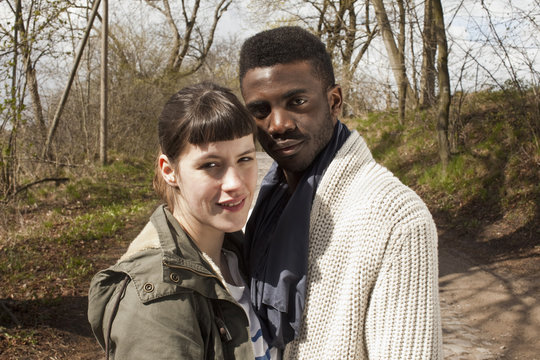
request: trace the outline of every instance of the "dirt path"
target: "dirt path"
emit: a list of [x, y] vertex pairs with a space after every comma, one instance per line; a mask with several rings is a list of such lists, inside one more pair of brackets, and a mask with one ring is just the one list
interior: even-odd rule
[[[494, 266], [476, 265], [465, 254], [446, 247], [443, 242], [439, 248], [439, 278], [445, 359], [526, 359], [531, 360], [540, 359], [540, 307], [538, 286], [512, 274], [508, 274]], [[445, 234], [440, 232], [440, 237], [444, 242]]]

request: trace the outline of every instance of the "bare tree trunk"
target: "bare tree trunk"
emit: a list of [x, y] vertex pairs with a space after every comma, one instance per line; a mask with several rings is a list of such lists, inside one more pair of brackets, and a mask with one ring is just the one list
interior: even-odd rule
[[[175, 55], [172, 65], [172, 70], [177, 71], [181, 68], [183, 62], [189, 49], [189, 45], [191, 41], [191, 37], [193, 30], [195, 26], [197, 16], [200, 5], [200, 0], [196, 0], [193, 6], [192, 13], [190, 17], [188, 18], [184, 1], [182, 1], [182, 11], [186, 28], [184, 32], [184, 36], [182, 40], [182, 45], [178, 52]], [[169, 12], [169, 14], [172, 19], [172, 16]]]
[[102, 7], [102, 38], [101, 61], [101, 74], [100, 117], [100, 161], [103, 166], [107, 164], [107, 131], [108, 115], [107, 111], [108, 93], [108, 0], [103, 0]]
[[[354, 72], [351, 68], [351, 64], [353, 53], [355, 48], [355, 44], [357, 28], [357, 18], [354, 6], [355, 1], [351, 0], [348, 0], [344, 2], [341, 26], [342, 27], [349, 30], [345, 32], [344, 39], [345, 44], [342, 58], [343, 64], [344, 96], [343, 116], [350, 117], [355, 113], [351, 103], [352, 95], [352, 87]], [[348, 14], [348, 25], [345, 21], [345, 10]]]
[[[90, 76], [88, 76], [85, 83], [84, 111], [83, 109], [84, 115], [82, 119], [82, 129], [84, 134], [85, 142], [85, 150], [86, 158], [90, 159], [91, 150], [90, 146], [88, 125], [90, 121], [91, 82]], [[87, 52], [88, 56], [86, 61], [87, 63], [87, 73], [89, 74], [91, 73], [90, 58], [90, 50]], [[80, 97], [83, 97], [82, 93]]]
[[421, 74], [420, 99], [420, 106], [424, 108], [432, 106], [435, 100], [435, 76], [436, 72], [435, 67], [435, 59], [437, 43], [437, 39], [433, 22], [433, 7], [432, 0], [425, 0], [424, 13], [423, 45], [422, 67]]
[[[336, 65], [336, 70], [340, 72], [338, 78], [343, 91], [343, 113], [345, 117], [354, 116], [356, 109], [355, 103], [361, 95], [355, 94], [356, 83], [355, 74], [361, 60], [366, 53], [372, 41], [379, 32], [377, 21], [373, 25], [371, 11], [370, 0], [314, 0], [288, 1], [258, 0], [251, 3], [261, 5], [257, 11], [265, 14], [274, 10], [282, 11], [287, 14], [287, 20], [303, 23], [318, 37], [325, 43], [327, 51]], [[305, 3], [311, 8], [306, 11]]]
[[[353, 60], [353, 55], [358, 46], [357, 43], [357, 33], [361, 31], [356, 26], [357, 18], [355, 7], [355, 1], [350, 1], [348, 5], [349, 9], [349, 25], [344, 24], [346, 31], [346, 50], [344, 53], [343, 60], [346, 70], [346, 77], [350, 85], [345, 90], [345, 102], [350, 104], [353, 98], [352, 89], [352, 82], [360, 61], [363, 57], [378, 32], [378, 27], [376, 26], [371, 29], [369, 0], [365, 0], [365, 6], [364, 29], [365, 34], [362, 45]], [[345, 114], [350, 116], [354, 116], [354, 109], [350, 106], [347, 112], [347, 106], [344, 110]]]
[[438, 56], [437, 60], [438, 66], [438, 80], [440, 92], [439, 97], [438, 116], [437, 127], [439, 147], [439, 155], [442, 163], [443, 171], [446, 172], [450, 157], [450, 150], [448, 137], [449, 117], [449, 109], [451, 100], [450, 87], [450, 80], [448, 68], [448, 51], [443, 14], [442, 5], [440, 0], [433, 0], [433, 6], [434, 24], [436, 29], [438, 49]]
[[66, 102], [74, 79], [85, 47], [96, 16], [98, 11], [101, 0], [94, 0], [91, 16], [76, 56], [67, 84], [65, 88], [60, 102], [57, 108], [52, 122], [50, 126], [42, 155], [45, 158], [49, 157], [49, 151], [58, 123]]
[[[89, 160], [91, 151], [90, 149], [88, 127], [89, 119], [90, 115], [91, 83], [91, 50], [89, 46], [86, 52], [86, 60], [85, 58], [86, 71], [88, 75], [84, 83], [80, 85], [81, 117], [81, 130], [84, 136], [84, 150], [86, 158]], [[87, 23], [90, 19], [90, 15], [88, 7], [86, 10], [86, 19]]]
[[403, 125], [405, 121], [405, 116], [407, 93], [407, 87], [408, 83], [405, 64], [405, 10], [403, 0], [397, 0], [399, 11], [399, 29], [398, 40], [399, 62], [401, 67], [400, 80], [398, 84], [399, 90], [398, 98], [399, 96], [398, 120], [400, 125]]
[[185, 28], [181, 38], [180, 32], [176, 23], [170, 7], [169, 0], [163, 0], [163, 7], [158, 6], [155, 0], [145, 0], [146, 4], [159, 11], [165, 17], [171, 31], [172, 32], [173, 42], [169, 50], [169, 59], [166, 71], [180, 73], [183, 77], [194, 73], [202, 66], [214, 41], [214, 36], [217, 25], [223, 14], [231, 4], [233, 0], [221, 0], [215, 7], [210, 29], [205, 38], [204, 34], [200, 34], [202, 44], [196, 49], [198, 54], [194, 63], [189, 69], [183, 69], [184, 60], [192, 50], [197, 47], [193, 43], [193, 33], [197, 31], [197, 21], [200, 16], [198, 12], [201, 4], [201, 0], [195, 0], [191, 7], [191, 14], [188, 13], [188, 9], [184, 1], [182, 1], [182, 20]]
[[[413, 21], [410, 21], [409, 30], [410, 53], [411, 65], [412, 72], [411, 77], [412, 86], [415, 94], [419, 94], [418, 84], [417, 77], [418, 74], [416, 70], [417, 57], [415, 51], [415, 33], [414, 28]], [[407, 6], [407, 10], [408, 16], [412, 19], [417, 18], [413, 8], [414, 4], [414, 0], [406, 0]]]
[[[405, 65], [400, 60], [400, 53], [394, 41], [394, 35], [391, 28], [387, 13], [384, 6], [383, 0], [372, 0], [372, 3], [375, 9], [377, 19], [388, 55], [396, 83], [398, 87], [401, 82], [402, 70]], [[407, 78], [406, 81], [407, 91], [409, 95], [406, 102], [408, 107], [412, 108], [416, 108], [416, 95], [413, 94], [413, 90]]]
[[[91, 64], [91, 51], [88, 46], [88, 51], [85, 52], [85, 60], [86, 72], [88, 75], [83, 82], [77, 75], [75, 79], [76, 90], [79, 97], [79, 105], [78, 109], [80, 109], [79, 126], [79, 132], [82, 134], [81, 145], [83, 151], [86, 159], [90, 159], [89, 153], [90, 151], [88, 143], [88, 129], [87, 125], [89, 116], [90, 103], [90, 95], [91, 71], [92, 73]], [[74, 28], [70, 18], [71, 39], [72, 43], [73, 53], [76, 54], [77, 45], [75, 42], [76, 36], [74, 32]], [[85, 7], [85, 19], [88, 24], [90, 17], [90, 7]]]
[[45, 139], [46, 130], [46, 126], [43, 114], [43, 110], [39, 91], [35, 68], [31, 58], [32, 50], [30, 42], [32, 41], [29, 37], [29, 35], [22, 21], [22, 8], [21, 10], [21, 18], [19, 28], [21, 36], [21, 40], [20, 44], [22, 57], [23, 61], [27, 87], [28, 87], [32, 103], [32, 111], [37, 125], [39, 129], [41, 140]]
[[46, 126], [44, 118], [42, 104], [39, 92], [38, 83], [35, 69], [32, 63], [30, 56], [29, 49], [27, 54], [25, 49], [23, 52], [24, 67], [25, 69], [27, 86], [29, 91], [32, 103], [32, 111], [37, 124], [39, 129], [40, 136], [40, 140], [43, 141], [46, 137]]
[[15, 168], [16, 166], [16, 137], [19, 121], [19, 107], [17, 103], [17, 75], [18, 53], [19, 44], [18, 39], [19, 31], [22, 25], [22, 9], [21, 0], [17, 0], [15, 8], [15, 24], [13, 30], [14, 47], [12, 64], [11, 98], [11, 103], [12, 127], [10, 131], [10, 135], [8, 141], [7, 146], [0, 149], [0, 155], [2, 190], [4, 197], [6, 197], [11, 193], [15, 192], [16, 186]]
[[[147, 4], [155, 8], [160, 10], [164, 15], [171, 31], [173, 34], [173, 43], [170, 49], [167, 64], [167, 69], [174, 69], [177, 57], [181, 49], [181, 43], [182, 45], [180, 34], [173, 18], [169, 2], [168, 0], [163, 0], [164, 9], [162, 9], [153, 4], [152, 0], [145, 0]], [[188, 44], [191, 33], [192, 27], [187, 26], [185, 32], [184, 40], [188, 36]], [[198, 8], [198, 2], [194, 5]], [[193, 22], [192, 26], [195, 24]]]

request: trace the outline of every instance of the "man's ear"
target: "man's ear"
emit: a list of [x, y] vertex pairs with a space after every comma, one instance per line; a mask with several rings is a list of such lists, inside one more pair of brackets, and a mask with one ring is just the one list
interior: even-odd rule
[[163, 154], [161, 154], [158, 161], [160, 170], [161, 170], [161, 175], [167, 184], [174, 187], [177, 187], [178, 185], [176, 182], [176, 174], [172, 165], [169, 160], [167, 156]]
[[331, 114], [334, 121], [341, 115], [342, 105], [343, 101], [342, 90], [340, 85], [336, 84], [328, 90], [327, 95]]

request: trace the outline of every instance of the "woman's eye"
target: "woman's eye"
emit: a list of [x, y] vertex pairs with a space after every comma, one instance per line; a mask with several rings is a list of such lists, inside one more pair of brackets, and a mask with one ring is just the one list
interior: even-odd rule
[[239, 162], [248, 162], [253, 160], [255, 158], [248, 156], [244, 157], [243, 157], [239, 159]]
[[214, 168], [218, 166], [218, 164], [214, 162], [207, 162], [209, 163], [205, 163], [200, 166], [201, 169], [210, 169]]

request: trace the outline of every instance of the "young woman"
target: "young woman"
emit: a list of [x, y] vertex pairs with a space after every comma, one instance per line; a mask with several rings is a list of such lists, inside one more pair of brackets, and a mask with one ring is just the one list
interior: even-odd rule
[[257, 168], [254, 143], [256, 128], [253, 119], [236, 97], [229, 90], [210, 83], [201, 83], [181, 90], [167, 102], [159, 119], [159, 133], [160, 153], [157, 163], [154, 187], [167, 204], [157, 208], [146, 226], [115, 265], [98, 273], [93, 279], [90, 286], [88, 315], [94, 334], [109, 358], [121, 359], [269, 359], [277, 350], [268, 348], [262, 337], [259, 323], [251, 307], [248, 290], [241, 272], [241, 230], [245, 223], [256, 186]]

